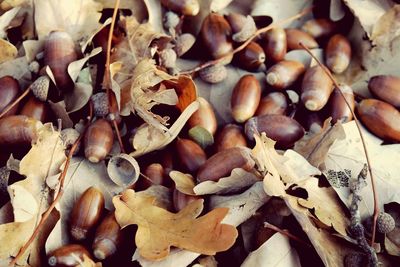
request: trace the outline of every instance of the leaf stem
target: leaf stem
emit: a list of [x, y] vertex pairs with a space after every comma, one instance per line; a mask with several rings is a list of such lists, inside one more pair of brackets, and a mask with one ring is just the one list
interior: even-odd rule
[[280, 233], [285, 236], [298, 242], [310, 248], [312, 248], [312, 246], [308, 243], [304, 241], [298, 237], [292, 234], [287, 230], [283, 230], [276, 226], [267, 222], [264, 222], [264, 227]]

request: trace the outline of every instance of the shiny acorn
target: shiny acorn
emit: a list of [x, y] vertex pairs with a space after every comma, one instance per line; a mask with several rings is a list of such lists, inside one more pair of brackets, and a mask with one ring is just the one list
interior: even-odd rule
[[200, 5], [198, 1], [199, 0], [161, 0], [161, 4], [167, 8], [175, 12], [179, 13], [183, 15], [191, 16], [195, 16], [199, 13], [200, 9]]
[[199, 103], [199, 109], [194, 113], [193, 114], [188, 121], [188, 124], [190, 128], [192, 128], [196, 126], [200, 126], [207, 130], [213, 135], [215, 134], [217, 127], [217, 122], [214, 110], [211, 104], [205, 99], [201, 97], [198, 97], [197, 100]]
[[48, 119], [50, 111], [50, 109], [46, 102], [43, 102], [39, 100], [32, 96], [28, 100], [23, 107], [20, 113], [20, 115], [24, 115], [28, 117], [33, 118], [42, 122], [46, 122]]
[[111, 212], [102, 220], [100, 224], [97, 228], [95, 234], [94, 240], [92, 246], [94, 256], [99, 260], [103, 260], [116, 253], [122, 242], [123, 238], [122, 232], [118, 223], [116, 220], [114, 212]]
[[226, 124], [222, 129], [217, 136], [216, 141], [216, 148], [217, 152], [228, 149], [234, 147], [245, 147], [247, 146], [247, 142], [245, 136], [244, 136], [242, 127], [239, 126], [234, 124]]
[[206, 161], [207, 157], [203, 149], [195, 142], [189, 139], [178, 138], [176, 142], [176, 150], [181, 163], [183, 168], [187, 171], [191, 173], [195, 173]]
[[289, 87], [295, 83], [300, 76], [304, 73], [305, 69], [304, 65], [301, 62], [289, 60], [284, 60], [277, 63], [270, 68], [268, 70], [266, 74], [266, 80], [268, 84], [276, 89], [285, 89]]
[[386, 141], [400, 142], [400, 112], [396, 108], [389, 104], [380, 100], [372, 99], [364, 99], [357, 105], [356, 110], [361, 121], [372, 133]]
[[247, 121], [245, 125], [245, 134], [249, 140], [254, 140], [254, 133], [260, 133], [265, 132], [268, 137], [276, 141], [276, 146], [280, 148], [289, 148], [293, 146], [296, 141], [303, 137], [305, 132], [303, 127], [295, 120], [289, 117], [282, 115], [263, 115], [261, 116], [254, 117]]
[[[209, 52], [212, 57], [216, 59], [221, 57], [233, 51], [233, 46], [231, 41], [231, 37], [232, 31], [230, 26], [226, 19], [222, 15], [215, 13], [210, 13], [204, 20], [201, 29], [200, 35], [202, 39], [204, 45]], [[225, 61], [230, 62], [231, 58], [230, 58]]]
[[187, 206], [188, 204], [202, 198], [199, 196], [194, 196], [185, 194], [179, 191], [175, 188], [174, 187], [173, 194], [173, 205], [176, 212], [178, 212]]
[[285, 29], [287, 38], [287, 46], [288, 50], [304, 49], [303, 48], [299, 43], [301, 43], [305, 46], [310, 49], [318, 48], [318, 44], [316, 40], [309, 34], [303, 31], [298, 29], [291, 28], [289, 29]]
[[337, 35], [332, 36], [328, 42], [327, 46], [325, 50], [326, 56], [326, 64], [331, 71], [337, 74], [344, 72], [350, 64], [351, 56], [351, 47], [350, 43], [346, 37], [340, 34], [335, 34]]
[[37, 137], [38, 133], [38, 129], [42, 126], [41, 122], [35, 119], [22, 115], [13, 115], [0, 119], [0, 146], [21, 145], [21, 146], [26, 145], [30, 145], [32, 141]]
[[311, 111], [317, 111], [322, 109], [326, 104], [328, 100], [333, 89], [333, 83], [322, 67], [315, 65], [315, 66], [308, 68], [303, 78], [301, 96], [301, 100], [306, 108]]
[[284, 60], [287, 50], [287, 42], [286, 33], [284, 29], [283, 28], [275, 27], [267, 32], [264, 36], [263, 41], [263, 46], [262, 46], [266, 55], [267, 55], [268, 59], [274, 62], [278, 62]]
[[59, 31], [54, 31], [50, 33], [45, 42], [44, 49], [44, 64], [49, 66], [52, 72], [56, 82], [58, 88], [64, 91], [73, 90], [73, 82], [70, 77], [67, 71], [68, 65], [74, 61], [76, 61], [78, 58], [77, 52], [75, 50], [75, 45], [73, 40], [69, 34], [65, 32]]
[[[5, 76], [0, 78], [0, 113], [1, 113], [12, 103], [18, 98], [20, 88], [17, 80], [10, 76]], [[3, 117], [12, 115], [16, 114], [18, 107], [18, 105], [16, 105], [6, 113]]]
[[247, 171], [250, 171], [255, 165], [255, 161], [252, 159], [250, 149], [245, 147], [234, 147], [232, 148], [226, 149], [216, 153], [207, 160], [200, 168], [197, 175], [197, 180], [200, 182], [211, 180], [209, 181], [217, 181], [221, 178], [230, 175], [232, 170], [236, 168], [242, 168]]
[[255, 71], [259, 70], [262, 65], [265, 61], [266, 60], [266, 56], [263, 49], [260, 45], [255, 42], [250, 42], [248, 45], [235, 56], [235, 60], [240, 68], [250, 71]]
[[261, 95], [261, 87], [259, 82], [255, 76], [247, 74], [241, 77], [234, 87], [231, 98], [231, 102], [232, 116], [234, 120], [240, 123], [244, 122], [253, 116], [257, 108], [260, 101]]
[[[332, 118], [332, 123], [337, 123], [335, 122], [340, 121], [343, 123], [350, 121], [353, 117], [351, 112], [352, 109], [354, 112], [355, 102], [354, 95], [353, 91], [350, 86], [346, 85], [341, 85], [340, 88], [335, 88], [330, 97], [329, 102], [329, 114]], [[351, 110], [349, 108], [344, 100], [343, 95], [351, 107]], [[340, 90], [342, 93], [341, 95]]]
[[70, 225], [70, 232], [72, 236], [75, 240], [81, 241], [86, 239], [89, 233], [96, 225], [98, 223], [104, 209], [104, 202], [105, 202], [103, 194], [100, 190], [94, 187], [90, 187], [85, 191], [75, 203], [72, 210], [71, 214]]
[[113, 132], [109, 122], [104, 119], [99, 119], [92, 123], [88, 128], [85, 133], [84, 138], [84, 149], [86, 158], [91, 162], [96, 163], [104, 159], [111, 150], [113, 143]]
[[312, 19], [307, 21], [301, 28], [303, 31], [311, 35], [313, 38], [318, 39], [324, 37], [330, 36], [335, 33], [338, 27], [336, 23], [328, 19], [324, 18], [318, 18], [316, 19]]
[[400, 108], [400, 77], [389, 75], [379, 75], [373, 77], [369, 80], [368, 87], [369, 91], [375, 96], [380, 99], [396, 107], [396, 108]]
[[75, 244], [68, 244], [70, 245], [65, 245], [55, 250], [48, 255], [48, 265], [50, 266], [61, 267], [74, 267], [79, 266], [79, 265], [84, 259], [84, 255], [85, 255], [89, 258], [90, 258], [90, 254], [86, 249], [86, 248], [81, 245]]
[[161, 164], [157, 163], [152, 163], [146, 167], [143, 173], [145, 177], [142, 178], [144, 179], [139, 179], [135, 187], [136, 190], [144, 190], [148, 188], [153, 185], [164, 185], [165, 181], [164, 180], [165, 172], [164, 168]]
[[281, 92], [271, 92], [261, 99], [261, 100], [255, 114], [257, 116], [271, 114], [285, 115], [288, 105], [286, 96]]

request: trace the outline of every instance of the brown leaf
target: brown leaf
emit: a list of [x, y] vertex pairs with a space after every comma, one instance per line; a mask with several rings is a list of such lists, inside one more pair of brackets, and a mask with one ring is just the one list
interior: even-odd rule
[[176, 81], [176, 79], [172, 80], [167, 80], [163, 82], [166, 86], [168, 88], [174, 88], [178, 96], [178, 102], [176, 106], [178, 107], [181, 112], [183, 112], [186, 108], [188, 106], [194, 101], [197, 99], [197, 91], [196, 86], [192, 79], [189, 77], [184, 75], [180, 75]]
[[154, 198], [144, 197], [138, 197], [134, 190], [125, 190], [121, 196], [114, 197], [113, 201], [116, 209], [116, 218], [121, 227], [133, 224], [137, 224], [138, 228], [135, 239], [135, 242], [140, 253], [145, 259], [160, 260], [168, 256], [171, 246], [187, 249], [196, 252], [208, 255], [214, 255], [216, 252], [228, 250], [233, 244], [238, 234], [236, 229], [232, 226], [220, 223], [228, 212], [228, 208], [218, 208], [211, 211], [203, 216], [196, 218], [201, 212], [203, 208], [203, 200], [198, 200], [191, 203], [178, 213], [175, 214], [153, 205]]

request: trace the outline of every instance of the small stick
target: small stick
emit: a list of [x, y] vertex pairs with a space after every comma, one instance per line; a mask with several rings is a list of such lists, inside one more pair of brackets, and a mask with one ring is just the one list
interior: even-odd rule
[[312, 11], [313, 7], [310, 7], [305, 9], [299, 13], [293, 16], [278, 22], [257, 30], [248, 40], [232, 51], [217, 59], [206, 62], [190, 70], [185, 70], [187, 71], [180, 72], [180, 75], [188, 75], [192, 74], [212, 65], [215, 65], [221, 62], [228, 57], [229, 57], [241, 51], [258, 36], [274, 28], [293, 21], [300, 18], [305, 15]]
[[25, 97], [27, 96], [30, 91], [30, 87], [31, 89], [30, 85], [21, 95], [6, 107], [0, 115], [0, 119], [1, 118], [16, 105]]
[[264, 227], [280, 233], [283, 235], [287, 236], [287, 237], [296, 241], [310, 248], [312, 248], [312, 246], [298, 237], [292, 234], [287, 230], [283, 230], [276, 226], [267, 222], [264, 222]]
[[[355, 122], [362, 142], [363, 148], [366, 158], [369, 173], [370, 173], [372, 189], [373, 193], [374, 203], [373, 228], [372, 231], [371, 246], [374, 244], [376, 232], [376, 226], [377, 220], [379, 213], [378, 199], [376, 185], [374, 176], [373, 176], [371, 164], [364, 136], [362, 133], [360, 124], [358, 119], [355, 113], [341, 90], [338, 90], [343, 98], [347, 106], [350, 110]], [[316, 56], [312, 53], [310, 49], [300, 42], [299, 45], [301, 45], [310, 55], [326, 73], [337, 88], [341, 88], [327, 67], [322, 64]]]

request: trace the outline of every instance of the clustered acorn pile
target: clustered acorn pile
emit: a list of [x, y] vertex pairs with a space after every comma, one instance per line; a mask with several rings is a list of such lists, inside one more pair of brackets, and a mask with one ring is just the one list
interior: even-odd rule
[[[199, 11], [199, 3], [195, 0], [161, 0], [165, 9], [164, 26], [172, 38], [170, 45], [157, 53], [159, 65], [171, 73], [175, 72], [175, 63], [178, 57], [195, 54], [202, 48], [206, 49], [210, 58], [217, 59], [225, 56], [224, 60], [200, 70], [198, 74], [204, 81], [211, 83], [223, 82], [227, 74], [225, 65], [231, 62], [243, 69], [252, 72], [266, 71], [265, 76], [267, 90], [262, 92], [260, 81], [252, 74], [243, 75], [234, 87], [231, 99], [232, 117], [236, 123], [218, 126], [212, 105], [204, 98], [199, 97], [200, 109], [187, 121], [187, 126], [174, 143], [163, 150], [139, 159], [144, 176], [132, 187], [136, 190], [144, 190], [155, 184], [170, 187], [173, 191], [173, 203], [175, 211], [179, 211], [192, 201], [202, 197], [186, 195], [174, 188], [168, 174], [172, 169], [190, 173], [200, 182], [210, 180], [215, 181], [230, 174], [235, 167], [250, 171], [256, 166], [248, 148], [254, 141], [254, 133], [265, 132], [267, 136], [276, 141], [276, 147], [283, 149], [290, 148], [308, 131], [318, 131], [326, 118], [332, 117], [332, 123], [350, 121], [353, 115], [344, 100], [344, 96], [365, 126], [374, 134], [386, 141], [400, 142], [400, 78], [384, 75], [373, 77], [369, 82], [370, 92], [378, 99], [364, 99], [356, 103], [352, 89], [344, 84], [336, 88], [324, 68], [316, 64], [307, 68], [303, 63], [285, 58], [287, 51], [299, 49], [324, 47], [326, 65], [334, 74], [340, 74], [348, 68], [351, 60], [351, 45], [342, 31], [344, 21], [334, 22], [324, 18], [318, 18], [307, 21], [300, 29], [285, 29], [277, 27], [257, 37], [242, 50], [231, 57], [232, 51], [251, 36], [257, 30], [247, 26], [248, 20], [244, 15], [232, 13], [225, 16], [213, 12], [204, 19], [198, 38], [183, 32], [185, 17], [196, 15]], [[26, 151], [35, 135], [38, 122], [56, 122], [57, 116], [50, 110], [47, 100], [59, 97], [49, 94], [52, 83], [43, 71], [36, 70], [36, 78], [30, 87], [31, 92], [27, 100], [9, 110], [0, 120], [0, 133], [1, 161], [7, 159], [10, 153], [17, 150]], [[90, 237], [94, 256], [99, 260], [103, 260], [118, 251], [122, 239], [121, 232], [113, 214], [104, 215], [104, 198], [101, 192], [93, 187], [85, 191], [74, 206], [70, 223], [70, 233], [77, 244]], [[95, 163], [106, 159], [113, 145], [114, 133], [110, 121], [115, 121], [121, 125], [124, 120], [118, 113], [114, 96], [98, 91], [91, 99], [96, 120], [86, 129], [82, 145], [82, 152], [88, 160]], [[52, 32], [46, 40], [43, 59], [39, 60], [40, 66], [50, 66], [60, 91], [67, 92], [72, 82], [67, 74], [68, 64], [79, 58], [71, 38], [64, 32]], [[78, 263], [73, 256], [83, 259], [83, 253], [90, 258], [91, 254], [83, 245], [71, 244], [60, 248], [48, 255], [48, 263], [52, 266], [74, 266]], [[18, 81], [9, 76], [0, 78], [0, 113], [21, 95]], [[378, 231], [385, 233], [394, 229], [394, 219], [385, 213], [379, 216]], [[61, 131], [62, 138], [69, 147], [79, 138], [79, 132], [71, 127]], [[107, 29], [100, 32], [94, 41], [104, 39], [109, 34]], [[298, 95], [300, 101], [288, 96], [287, 89]], [[104, 64], [104, 53], [98, 59], [99, 65]], [[129, 136], [123, 136], [123, 142], [127, 143]], [[81, 114], [88, 115], [89, 106]]]

